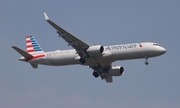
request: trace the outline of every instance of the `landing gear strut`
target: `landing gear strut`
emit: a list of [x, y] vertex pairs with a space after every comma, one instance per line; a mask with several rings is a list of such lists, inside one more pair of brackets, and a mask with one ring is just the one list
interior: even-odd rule
[[149, 64], [148, 60], [148, 56], [145, 56], [145, 62], [144, 62], [147, 66]]
[[86, 62], [84, 58], [80, 58], [79, 61], [81, 64], [85, 64], [85, 62]]

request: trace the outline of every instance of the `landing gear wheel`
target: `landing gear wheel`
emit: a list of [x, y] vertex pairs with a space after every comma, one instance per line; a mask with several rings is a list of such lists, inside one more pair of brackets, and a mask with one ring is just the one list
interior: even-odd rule
[[145, 64], [148, 65], [149, 64], [148, 61], [145, 61]]
[[93, 76], [96, 78], [100, 75], [96, 72], [93, 72]]

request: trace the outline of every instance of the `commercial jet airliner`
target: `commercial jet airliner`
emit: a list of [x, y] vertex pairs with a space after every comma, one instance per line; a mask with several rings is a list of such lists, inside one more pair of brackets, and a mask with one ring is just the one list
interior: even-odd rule
[[145, 58], [145, 64], [148, 65], [148, 58], [153, 57], [159, 56], [165, 53], [166, 49], [161, 46], [157, 43], [151, 42], [131, 43], [129, 44], [111, 45], [106, 46], [98, 45], [90, 45], [71, 34], [50, 20], [46, 13], [44, 13], [45, 20], [53, 27], [57, 30], [57, 32], [61, 38], [62, 38], [67, 42], [69, 46], [73, 47], [75, 49], [67, 50], [58, 50], [50, 52], [44, 52], [33, 36], [26, 36], [26, 51], [25, 51], [15, 46], [11, 47], [23, 56], [18, 59], [22, 61], [30, 63], [33, 68], [37, 68], [38, 64], [54, 66], [74, 65], [77, 64], [88, 66], [93, 69], [93, 75], [95, 78], [100, 77], [106, 80], [106, 82], [111, 82], [113, 81], [112, 77], [115, 76], [119, 76], [123, 75], [124, 71], [124, 70], [123, 66], [113, 66], [112, 63], [118, 60], [123, 60], [136, 59]]

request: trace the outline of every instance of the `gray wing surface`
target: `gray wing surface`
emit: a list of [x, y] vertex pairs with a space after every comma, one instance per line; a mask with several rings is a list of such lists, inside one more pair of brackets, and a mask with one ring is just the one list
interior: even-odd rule
[[109, 76], [105, 78], [106, 82], [110, 83], [114, 81], [113, 80], [112, 76]]
[[[113, 80], [112, 76], [111, 76], [107, 73], [107, 69], [108, 71], [112, 65], [111, 63], [113, 62], [108, 61], [110, 62], [102, 63], [98, 63], [94, 65], [91, 65], [90, 68], [92, 68], [94, 70], [99, 70], [100, 74], [99, 72], [99, 75], [103, 81], [104, 78], [106, 82], [109, 83], [113, 82]], [[98, 68], [100, 69], [97, 69]]]
[[15, 50], [20, 54], [26, 58], [32, 58], [33, 56], [24, 51], [19, 48], [15, 46], [13, 46], [11, 47]]
[[[49, 18], [45, 12], [44, 14], [45, 20], [52, 26], [57, 30], [57, 32], [61, 38], [62, 37], [68, 44], [68, 45], [72, 46], [77, 52], [80, 57], [85, 58], [83, 57], [87, 57], [89, 56], [86, 50], [90, 47], [89, 44], [86, 43], [74, 36], [59, 26], [49, 19]], [[97, 67], [100, 71], [100, 74], [99, 75], [101, 78], [106, 80], [106, 82], [112, 82], [112, 75], [111, 77], [108, 73], [107, 75], [107, 70], [110, 69], [111, 65], [111, 63], [114, 61], [107, 61], [109, 62], [104, 63], [106, 62], [101, 63], [97, 63], [93, 65], [90, 65], [90, 68], [94, 69], [92, 70], [97, 70]]]
[[80, 57], [84, 57], [84, 56], [88, 55], [86, 51], [89, 47], [89, 45], [76, 37], [71, 34], [62, 28], [60, 27], [52, 21], [50, 20], [46, 13], [44, 13], [45, 20], [52, 26], [56, 29], [58, 34], [59, 34], [59, 36], [63, 38], [68, 44], [69, 45], [71, 46], [76, 50]]

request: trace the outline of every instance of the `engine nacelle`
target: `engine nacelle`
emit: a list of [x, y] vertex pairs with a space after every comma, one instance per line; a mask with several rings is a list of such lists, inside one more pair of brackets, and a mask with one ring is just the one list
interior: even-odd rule
[[88, 54], [91, 55], [101, 55], [103, 53], [104, 49], [104, 47], [100, 45], [96, 45], [94, 46], [90, 46], [87, 50]]
[[121, 66], [112, 66], [107, 72], [109, 75], [114, 76], [122, 76], [120, 75], [124, 74], [124, 68]]

